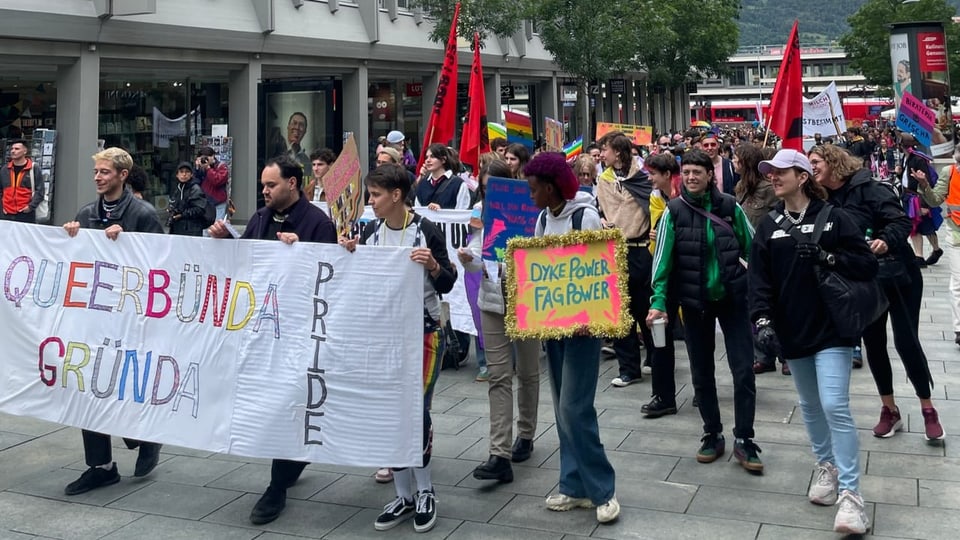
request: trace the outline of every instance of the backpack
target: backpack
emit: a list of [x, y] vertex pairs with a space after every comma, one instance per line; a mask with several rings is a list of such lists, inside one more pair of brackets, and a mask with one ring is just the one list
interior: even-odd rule
[[[580, 207], [573, 212], [571, 216], [572, 220], [572, 226], [573, 230], [582, 230], [582, 223], [585, 209], [584, 207]], [[539, 223], [541, 230], [545, 230], [546, 224], [546, 209], [541, 211], [539, 218]]]

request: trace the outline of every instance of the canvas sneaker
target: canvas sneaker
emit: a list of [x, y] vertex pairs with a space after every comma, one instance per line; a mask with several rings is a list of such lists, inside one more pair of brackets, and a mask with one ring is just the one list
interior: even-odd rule
[[423, 533], [432, 529], [435, 525], [437, 520], [436, 507], [436, 498], [435, 493], [432, 489], [428, 491], [422, 491], [418, 493], [414, 519], [414, 528], [417, 533]]
[[736, 438], [734, 448], [734, 457], [743, 468], [749, 472], [753, 473], [762, 474], [765, 467], [759, 457], [760, 449], [751, 439]]
[[706, 433], [701, 439], [702, 444], [696, 455], [697, 461], [701, 463], [712, 463], [725, 453], [725, 440], [722, 434], [716, 433]]
[[824, 506], [832, 506], [837, 502], [838, 496], [838, 472], [835, 466], [828, 462], [821, 462], [816, 465], [815, 477], [808, 491], [808, 499], [811, 503]]
[[611, 384], [613, 386], [619, 388], [625, 387], [642, 381], [642, 377], [633, 377], [626, 375], [622, 375], [612, 379]]
[[375, 529], [381, 531], [389, 530], [414, 516], [415, 508], [413, 500], [408, 500], [398, 496], [394, 501], [384, 506], [384, 510], [377, 518], [375, 522]]
[[849, 490], [843, 490], [839, 496], [838, 503], [839, 507], [835, 518], [834, 527], [835, 532], [848, 535], [855, 534], [861, 535], [866, 533], [870, 528], [869, 520], [864, 509], [864, 503], [861, 496]]
[[938, 413], [935, 408], [923, 408], [921, 412], [924, 419], [925, 433], [925, 439], [928, 441], [939, 441], [945, 439], [945, 432], [939, 420]]
[[608, 523], [617, 519], [620, 512], [620, 505], [617, 500], [615, 495], [604, 504], [597, 506], [596, 512], [598, 523]]
[[562, 494], [555, 494], [547, 497], [546, 502], [546, 506], [549, 510], [556, 511], [567, 511], [576, 508], [592, 508], [595, 506], [589, 498], [577, 498]]
[[903, 427], [902, 419], [898, 409], [892, 410], [885, 406], [882, 406], [880, 420], [873, 429], [874, 436], [880, 438], [888, 438], [894, 436], [896, 432]]

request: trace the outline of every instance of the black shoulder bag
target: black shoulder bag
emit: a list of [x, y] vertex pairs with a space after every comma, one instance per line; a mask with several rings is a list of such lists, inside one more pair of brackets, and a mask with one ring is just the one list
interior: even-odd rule
[[[878, 319], [890, 306], [876, 279], [862, 281], [849, 278], [830, 268], [817, 264], [815, 268], [820, 285], [818, 291], [821, 299], [827, 307], [836, 333], [842, 338], [859, 339], [868, 325]], [[818, 245], [833, 205], [826, 204], [817, 215], [811, 237], [807, 240], [784, 215], [776, 211], [770, 211], [770, 217], [798, 243], [811, 242]]]

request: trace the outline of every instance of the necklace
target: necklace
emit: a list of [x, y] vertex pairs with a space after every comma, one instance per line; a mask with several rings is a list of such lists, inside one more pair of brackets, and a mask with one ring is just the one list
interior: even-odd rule
[[790, 212], [788, 210], [785, 214], [786, 218], [795, 225], [800, 225], [804, 218], [806, 212], [809, 207], [809, 202], [799, 214], [798, 218], [793, 218]]
[[283, 223], [287, 217], [287, 214], [278, 214], [274, 213], [272, 217], [273, 221], [277, 222], [278, 223]]
[[111, 203], [107, 203], [105, 200], [101, 200], [101, 206], [107, 218], [110, 218], [112, 213], [117, 207], [119, 203], [119, 200], [115, 201]]

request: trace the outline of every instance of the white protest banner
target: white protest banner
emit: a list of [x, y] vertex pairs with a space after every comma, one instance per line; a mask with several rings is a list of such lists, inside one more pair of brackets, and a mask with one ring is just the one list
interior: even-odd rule
[[422, 289], [409, 286], [423, 279], [423, 267], [410, 261], [410, 248], [359, 247], [353, 254], [336, 245], [197, 238], [124, 232], [113, 242], [102, 231], [82, 230], [72, 239], [61, 228], [19, 224], [0, 221], [0, 270], [4, 276], [0, 315], [6, 338], [0, 364], [0, 411], [138, 439], [251, 457], [280, 458], [354, 466], [415, 466], [422, 460]]
[[451, 324], [454, 330], [477, 336], [477, 331], [473, 318], [472, 313], [465, 286], [464, 270], [457, 254], [458, 248], [468, 246], [469, 225], [471, 210], [431, 210], [425, 207], [417, 207], [415, 212], [436, 224], [444, 232], [450, 261], [456, 266], [458, 273], [458, 278], [451, 293], [443, 295], [443, 300], [449, 304]]
[[841, 101], [838, 94], [835, 82], [831, 82], [829, 86], [812, 99], [803, 101], [803, 136], [812, 136], [819, 134], [826, 136], [839, 135], [847, 129]]

